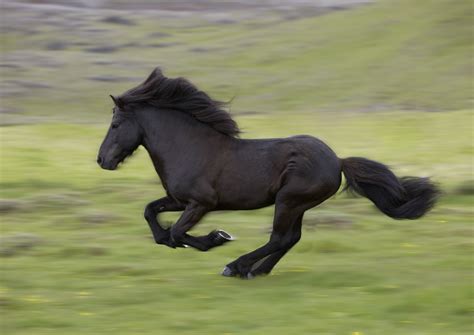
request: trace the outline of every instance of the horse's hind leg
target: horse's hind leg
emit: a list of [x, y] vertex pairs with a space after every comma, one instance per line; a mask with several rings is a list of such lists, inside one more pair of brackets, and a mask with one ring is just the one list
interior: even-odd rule
[[293, 225], [291, 229], [291, 243], [288, 244], [286, 248], [285, 248], [272, 254], [263, 260], [257, 267], [253, 266], [251, 271], [248, 276], [250, 277], [252, 276], [265, 275], [270, 273], [274, 267], [279, 261], [293, 246], [297, 244], [301, 237], [302, 219], [304, 215], [300, 215], [300, 216]]
[[[226, 266], [222, 274], [225, 276], [239, 276], [243, 278], [249, 278], [253, 276], [251, 270], [253, 265], [260, 260], [275, 253], [281, 256], [272, 260], [275, 264], [284, 254], [290, 248], [295, 244], [296, 236], [292, 229], [293, 225], [298, 225], [304, 211], [303, 209], [291, 207], [283, 201], [276, 201], [275, 213], [272, 233], [268, 242], [263, 246], [251, 252], [240, 257]], [[296, 228], [296, 232], [300, 229]]]
[[[309, 172], [305, 175], [297, 174], [287, 177], [285, 186], [278, 192], [275, 203], [275, 214], [272, 233], [268, 243], [252, 252], [242, 256], [227, 265], [222, 274], [225, 276], [238, 276], [246, 278], [252, 277], [256, 274], [269, 273], [274, 266], [285, 254], [288, 250], [298, 242], [301, 232], [301, 223], [302, 217], [305, 211], [323, 202], [336, 192], [340, 184], [340, 177], [339, 173], [334, 177]], [[257, 263], [262, 261], [262, 265]], [[251, 270], [255, 267], [254, 271]]]

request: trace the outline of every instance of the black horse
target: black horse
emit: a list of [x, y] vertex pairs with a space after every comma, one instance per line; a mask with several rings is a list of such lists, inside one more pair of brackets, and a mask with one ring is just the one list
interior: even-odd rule
[[[97, 162], [104, 169], [113, 170], [141, 144], [148, 152], [165, 189], [167, 196], [149, 203], [146, 207], [144, 215], [150, 227], [156, 242], [173, 248], [187, 246], [203, 251], [222, 245], [233, 238], [221, 229], [204, 236], [193, 236], [186, 233], [208, 213], [215, 210], [250, 210], [276, 204], [271, 237], [265, 245], [236, 259], [224, 268], [223, 275], [246, 278], [269, 273], [277, 263], [300, 239], [302, 222], [305, 211], [321, 203], [336, 193], [341, 185], [341, 171], [347, 180], [346, 188], [368, 198], [385, 214], [395, 219], [416, 219], [425, 214], [434, 204], [438, 193], [437, 189], [428, 179], [411, 177], [398, 178], [383, 164], [366, 159], [353, 157], [341, 159], [323, 142], [311, 136], [256, 140], [238, 138], [239, 130], [237, 124], [225, 110], [223, 104], [212, 99], [184, 78], [167, 79], [159, 69], [155, 69], [143, 83], [117, 97], [111, 96], [115, 104], [111, 125], [99, 151]], [[168, 229], [161, 227], [157, 220], [157, 214], [166, 211], [184, 211], [178, 221]]]

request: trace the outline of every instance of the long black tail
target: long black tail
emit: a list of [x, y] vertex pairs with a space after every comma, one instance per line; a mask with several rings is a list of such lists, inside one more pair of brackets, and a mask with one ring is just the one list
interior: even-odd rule
[[355, 157], [342, 159], [342, 170], [347, 182], [345, 190], [349, 189], [371, 200], [382, 212], [391, 217], [397, 219], [416, 219], [422, 216], [431, 209], [434, 205], [440, 192], [436, 186], [427, 178], [408, 177], [398, 178], [383, 164], [363, 158]]

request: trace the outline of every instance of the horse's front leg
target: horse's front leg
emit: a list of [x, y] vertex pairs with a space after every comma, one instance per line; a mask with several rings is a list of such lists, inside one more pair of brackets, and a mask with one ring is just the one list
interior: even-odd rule
[[187, 205], [181, 217], [171, 228], [171, 241], [177, 244], [181, 244], [188, 245], [201, 251], [205, 251], [223, 244], [233, 239], [230, 235], [223, 231], [218, 230], [210, 233], [208, 235], [195, 237], [186, 233], [201, 220], [204, 215], [210, 211], [210, 208], [197, 203], [192, 203]]
[[185, 209], [185, 206], [176, 202], [175, 200], [169, 197], [164, 197], [149, 203], [145, 208], [144, 216], [149, 225], [155, 241], [158, 244], [163, 244], [173, 248], [175, 248], [177, 245], [171, 241], [170, 234], [170, 228], [163, 228], [159, 223], [157, 219], [157, 215], [162, 212], [169, 211], [181, 211]]

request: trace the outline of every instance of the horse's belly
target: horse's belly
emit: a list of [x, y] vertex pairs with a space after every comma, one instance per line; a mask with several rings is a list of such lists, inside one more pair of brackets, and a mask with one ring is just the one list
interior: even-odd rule
[[274, 196], [273, 198], [261, 199], [224, 199], [223, 201], [219, 201], [218, 206], [217, 204], [216, 210], [250, 210], [257, 209], [265, 207], [272, 205], [275, 201]]
[[245, 181], [234, 179], [233, 182], [219, 188], [218, 193], [218, 209], [223, 209], [242, 210], [262, 208], [270, 205], [274, 203], [275, 199], [276, 190], [272, 187], [271, 183], [253, 182], [247, 180]]

